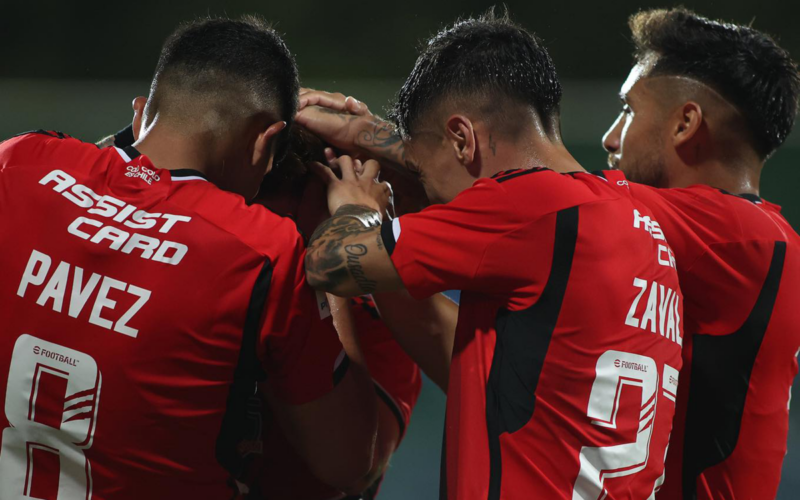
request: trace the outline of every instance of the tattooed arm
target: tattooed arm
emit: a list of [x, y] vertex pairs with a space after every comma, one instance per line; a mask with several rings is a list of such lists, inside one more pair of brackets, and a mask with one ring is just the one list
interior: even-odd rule
[[343, 156], [330, 161], [331, 166], [341, 171], [341, 180], [331, 170], [320, 164], [310, 164], [327, 186], [329, 211], [334, 215], [316, 229], [309, 242], [305, 261], [307, 278], [312, 287], [341, 296], [353, 296], [381, 291], [395, 290], [402, 287], [402, 283], [382, 242], [379, 222], [389, 202], [392, 190], [387, 183], [376, 182], [381, 165], [371, 160], [364, 163], [362, 168], [360, 162], [348, 156]]
[[297, 117], [297, 122], [336, 148], [349, 154], [374, 159], [395, 170], [407, 173], [405, 152], [402, 140], [394, 125], [371, 113], [366, 105], [351, 97], [316, 90], [302, 89], [300, 97], [300, 112]]
[[320, 225], [310, 239], [305, 261], [307, 280], [312, 287], [341, 296], [353, 296], [401, 289], [403, 284], [383, 244], [379, 227], [366, 227], [362, 220], [375, 214], [375, 210], [367, 206], [350, 204], [341, 206], [329, 220]]

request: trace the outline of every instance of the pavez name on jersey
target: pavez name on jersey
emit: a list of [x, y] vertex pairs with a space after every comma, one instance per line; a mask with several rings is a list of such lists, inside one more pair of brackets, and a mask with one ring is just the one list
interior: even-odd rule
[[208, 183], [198, 171], [161, 170], [131, 147], [101, 149], [57, 133], [42, 132], [25, 134], [0, 144], [0, 239], [6, 243], [0, 250], [0, 389], [2, 440], [0, 444], [0, 497], [129, 499], [226, 498], [233, 493], [225, 480], [245, 467], [236, 449], [256, 381], [266, 377], [277, 395], [294, 405], [318, 398], [333, 388], [332, 370], [341, 346], [329, 320], [323, 323], [317, 313], [314, 292], [306, 285], [302, 268], [304, 245], [293, 223]]

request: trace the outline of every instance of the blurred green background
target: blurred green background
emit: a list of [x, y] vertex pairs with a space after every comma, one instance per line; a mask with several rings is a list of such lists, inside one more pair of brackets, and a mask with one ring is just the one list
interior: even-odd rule
[[[389, 2], [298, 0], [287, 2], [265, 1], [206, 1], [68, 2], [49, 0], [26, 2], [0, 0], [0, 137], [4, 138], [21, 131], [40, 128], [61, 130], [86, 140], [95, 140], [128, 124], [131, 117], [130, 103], [134, 96], [146, 94], [161, 44], [178, 22], [200, 16], [258, 13], [275, 23], [296, 55], [304, 85], [355, 95], [377, 112], [385, 108], [412, 67], [420, 40], [461, 15], [479, 14], [494, 3], [482, 1], [440, 2], [416, 0]], [[605, 167], [605, 156], [599, 140], [618, 112], [617, 91], [632, 62], [626, 17], [642, 8], [673, 6], [670, 2], [639, 2], [628, 0], [535, 2], [507, 1], [512, 17], [545, 40], [565, 85], [562, 112], [564, 139], [576, 158], [590, 170]], [[381, 494], [382, 500], [437, 499], [444, 396], [427, 380], [406, 437], [394, 459]], [[800, 32], [797, 28], [800, 5], [797, 1], [762, 0], [757, 2], [682, 2], [703, 15], [752, 25], [775, 36], [796, 58], [800, 58]], [[761, 196], [783, 206], [783, 213], [796, 228], [800, 227], [800, 200], [795, 193], [800, 183], [800, 133], [796, 132], [768, 163], [762, 179]], [[800, 490], [800, 411], [794, 410], [779, 499], [796, 499]]]

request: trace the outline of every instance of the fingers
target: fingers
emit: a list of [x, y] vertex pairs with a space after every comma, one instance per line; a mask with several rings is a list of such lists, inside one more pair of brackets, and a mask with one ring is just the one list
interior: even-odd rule
[[336, 159], [336, 155], [332, 148], [325, 148], [324, 152], [326, 159], [329, 164], [335, 160]]
[[342, 112], [347, 111], [346, 96], [340, 93], [331, 93], [320, 91], [311, 91], [300, 95], [299, 102], [299, 110], [301, 110], [308, 106], [320, 106]]
[[367, 106], [356, 98], [339, 93], [332, 93], [307, 89], [301, 89], [299, 96], [299, 111], [309, 106], [319, 106], [338, 111], [360, 116], [370, 114]]
[[368, 107], [363, 103], [359, 101], [355, 98], [349, 95], [345, 100], [345, 110], [351, 114], [360, 116], [369, 114]]
[[328, 167], [318, 162], [310, 162], [308, 165], [311, 169], [322, 181], [325, 185], [329, 185], [332, 182], [338, 180], [334, 172]]
[[377, 178], [380, 172], [380, 165], [377, 161], [373, 160], [367, 160], [363, 165], [363, 170], [361, 175], [368, 178], [372, 179]]
[[328, 163], [332, 168], [337, 167], [340, 169], [343, 181], [356, 181], [358, 177], [355, 170], [355, 161], [349, 156], [343, 155]]

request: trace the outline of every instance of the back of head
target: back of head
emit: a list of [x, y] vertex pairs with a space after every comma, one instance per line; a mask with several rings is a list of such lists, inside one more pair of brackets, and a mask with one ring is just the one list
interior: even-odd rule
[[507, 12], [498, 17], [492, 10], [480, 17], [461, 20], [439, 32], [426, 42], [412, 72], [399, 92], [395, 106], [390, 115], [405, 138], [409, 137], [431, 111], [443, 103], [475, 104], [478, 112], [485, 114], [500, 114], [509, 107], [531, 109], [535, 112], [548, 134], [559, 135], [558, 113], [562, 90], [553, 62], [539, 39], [510, 20]]
[[[156, 68], [146, 112], [150, 118], [158, 114], [160, 118], [188, 131], [207, 131], [220, 133], [230, 129], [232, 120], [243, 120], [255, 115], [264, 114], [273, 122], [284, 121], [290, 125], [297, 110], [299, 83], [295, 62], [284, 41], [265, 21], [253, 16], [246, 16], [239, 19], [202, 19], [182, 25], [165, 42]], [[285, 149], [289, 127], [286, 127], [279, 138], [279, 153]]]
[[787, 51], [778, 46], [771, 37], [748, 26], [741, 26], [709, 20], [683, 8], [667, 10], [649, 10], [633, 15], [629, 21], [636, 48], [635, 56], [640, 63], [654, 56], [655, 61], [647, 76], [678, 76], [695, 80], [709, 87], [718, 93], [742, 114], [755, 150], [761, 158], [766, 158], [780, 146], [792, 130], [797, 110], [800, 81], [797, 67]]

